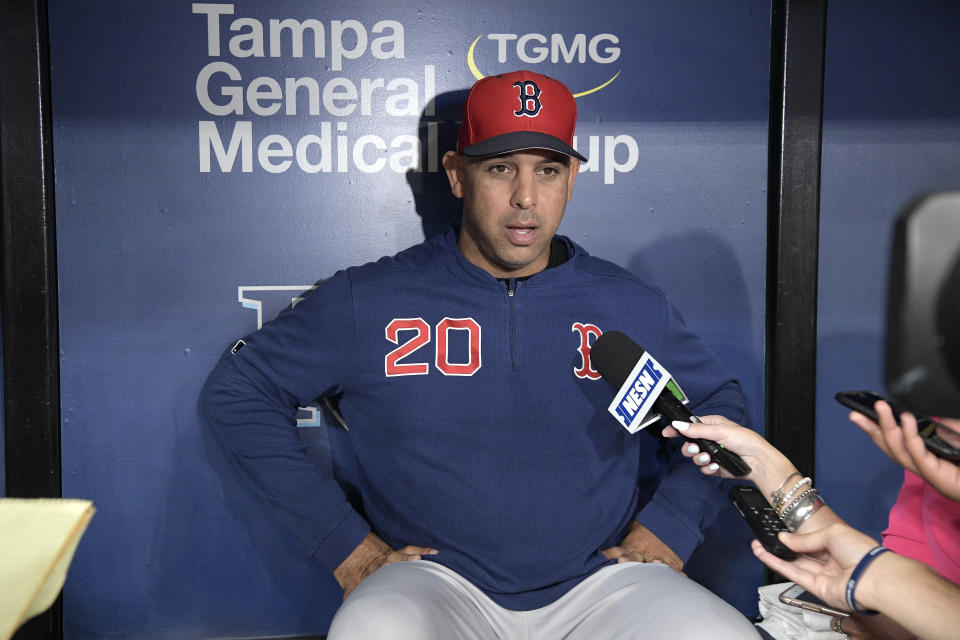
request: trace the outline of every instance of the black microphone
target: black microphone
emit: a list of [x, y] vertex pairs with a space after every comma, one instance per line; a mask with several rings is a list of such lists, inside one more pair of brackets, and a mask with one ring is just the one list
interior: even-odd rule
[[[637, 429], [636, 423], [641, 421], [651, 409], [669, 421], [702, 422], [665, 386], [672, 376], [640, 346], [626, 335], [618, 331], [607, 331], [597, 338], [590, 351], [591, 362], [604, 379], [618, 392], [610, 411], [631, 433]], [[752, 470], [740, 456], [711, 440], [696, 438], [687, 438], [711, 456], [712, 460], [735, 476], [746, 476]], [[639, 371], [633, 373], [643, 358], [647, 360]]]

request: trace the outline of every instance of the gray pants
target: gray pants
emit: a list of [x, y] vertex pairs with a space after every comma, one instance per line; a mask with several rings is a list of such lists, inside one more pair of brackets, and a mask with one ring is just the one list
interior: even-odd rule
[[434, 562], [420, 560], [386, 565], [365, 579], [346, 600], [332, 620], [328, 640], [547, 640], [682, 639], [731, 640], [760, 638], [752, 624], [734, 608], [702, 586], [662, 564], [625, 563], [604, 567], [552, 604], [532, 611], [512, 611], [498, 606], [473, 585], [454, 572]]

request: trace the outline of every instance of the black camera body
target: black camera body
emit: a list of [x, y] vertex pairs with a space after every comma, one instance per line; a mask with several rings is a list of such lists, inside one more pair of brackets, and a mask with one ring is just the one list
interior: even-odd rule
[[888, 287], [886, 342], [886, 384], [893, 398], [915, 413], [960, 418], [960, 191], [928, 195], [910, 204], [898, 218], [895, 225]]

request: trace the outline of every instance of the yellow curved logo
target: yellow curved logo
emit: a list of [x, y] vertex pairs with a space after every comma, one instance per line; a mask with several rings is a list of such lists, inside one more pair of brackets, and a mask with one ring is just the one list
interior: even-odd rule
[[[485, 76], [479, 69], [476, 64], [474, 56], [475, 47], [484, 34], [480, 34], [472, 43], [468, 50], [468, 68], [477, 80], [483, 79]], [[608, 86], [621, 74], [618, 70], [617, 73], [605, 82], [593, 88], [577, 93], [573, 93], [573, 98], [578, 98], [598, 91]]]

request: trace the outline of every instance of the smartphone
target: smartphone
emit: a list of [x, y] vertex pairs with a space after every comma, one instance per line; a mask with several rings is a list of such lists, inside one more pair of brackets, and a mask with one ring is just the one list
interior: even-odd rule
[[728, 495], [736, 510], [745, 521], [764, 548], [776, 556], [785, 560], [793, 560], [799, 556], [779, 540], [777, 533], [790, 530], [766, 499], [760, 490], [751, 485], [733, 485], [730, 490]]
[[[937, 434], [937, 428], [950, 428], [926, 416], [916, 415], [918, 430], [928, 450], [940, 457], [960, 466], [960, 450], [952, 446]], [[878, 400], [883, 400], [889, 403], [896, 416], [908, 410], [898, 403], [871, 391], [842, 391], [835, 394], [836, 400], [845, 406], [866, 416], [872, 420], [877, 421], [878, 417], [873, 407]]]
[[779, 600], [788, 605], [819, 613], [826, 615], [846, 617], [850, 615], [849, 612], [837, 609], [829, 606], [815, 595], [810, 593], [799, 585], [791, 583], [789, 587], [779, 595]]

